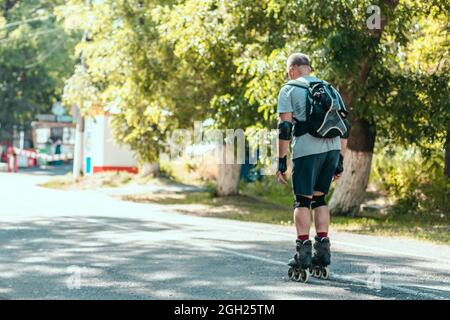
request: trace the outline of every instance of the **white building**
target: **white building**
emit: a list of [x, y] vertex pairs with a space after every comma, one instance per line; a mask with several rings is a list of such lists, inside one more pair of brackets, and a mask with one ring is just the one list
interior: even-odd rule
[[89, 175], [100, 172], [109, 171], [125, 171], [133, 173], [138, 173], [138, 164], [136, 155], [129, 147], [116, 143], [113, 138], [111, 123], [113, 115], [106, 113], [98, 113], [93, 116], [89, 116], [85, 118], [84, 151], [84, 166], [83, 170], [85, 175]]

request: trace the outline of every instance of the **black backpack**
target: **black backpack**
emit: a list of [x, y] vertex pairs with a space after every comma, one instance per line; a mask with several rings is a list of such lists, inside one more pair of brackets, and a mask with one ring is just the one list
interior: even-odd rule
[[295, 80], [291, 80], [286, 84], [291, 86], [300, 87], [306, 89], [306, 121], [300, 121], [294, 118], [294, 135], [298, 137], [307, 133], [319, 138], [331, 138], [339, 136], [347, 139], [350, 127], [347, 117], [348, 112], [338, 92], [328, 83], [322, 80], [310, 82]]

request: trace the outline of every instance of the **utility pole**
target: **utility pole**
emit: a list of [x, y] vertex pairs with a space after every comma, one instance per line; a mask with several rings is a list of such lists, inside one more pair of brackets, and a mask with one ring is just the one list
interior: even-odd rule
[[[76, 120], [77, 125], [76, 126], [75, 145], [73, 167], [73, 177], [77, 177], [81, 176], [83, 172], [84, 146], [84, 130], [85, 124], [84, 118], [80, 109], [79, 106], [75, 106], [75, 111], [74, 113]], [[82, 68], [86, 68], [86, 66], [83, 52], [81, 52], [80, 61]], [[85, 29], [82, 38], [82, 42], [87, 42], [88, 31], [89, 30]], [[90, 8], [90, 0], [85, 0], [85, 4], [86, 8]]]
[[84, 146], [84, 118], [81, 114], [81, 112], [78, 106], [75, 106], [74, 115], [76, 119], [76, 123], [75, 148], [74, 152], [73, 171], [73, 177], [79, 177], [82, 173], [83, 168]]

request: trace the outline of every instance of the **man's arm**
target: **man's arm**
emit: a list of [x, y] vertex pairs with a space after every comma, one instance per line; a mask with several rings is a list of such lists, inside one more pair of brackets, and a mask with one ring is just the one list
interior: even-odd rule
[[[344, 139], [341, 136], [340, 141], [341, 147], [340, 156], [338, 164], [338, 166], [335, 173], [334, 180], [336, 180], [340, 178], [344, 169], [343, 164], [343, 160], [347, 150], [347, 141], [348, 141], [347, 137], [349, 136], [349, 132], [347, 132]], [[340, 105], [344, 112], [343, 114], [341, 111], [341, 115], [345, 118], [348, 116], [348, 112], [344, 102], [339, 92], [334, 88], [333, 88], [337, 95], [338, 96]], [[351, 127], [346, 128], [349, 130], [350, 128]], [[349, 125], [348, 121], [346, 123]], [[343, 120], [346, 121], [348, 120]]]
[[285, 86], [281, 88], [278, 97], [278, 106], [279, 122], [278, 126], [279, 138], [279, 150], [278, 169], [276, 174], [280, 183], [286, 184], [287, 180], [285, 176], [285, 173], [287, 169], [287, 154], [289, 149], [289, 145], [292, 137], [292, 130], [293, 110], [291, 98], [290, 94], [293, 88], [290, 88], [289, 86]]
[[334, 177], [334, 180], [338, 180], [341, 176], [344, 169], [343, 166], [343, 161], [347, 148], [347, 140], [346, 138], [342, 138], [340, 139], [341, 147], [340, 156], [337, 168], [336, 169]]
[[[279, 163], [278, 170], [276, 174], [278, 179], [281, 183], [286, 184], [287, 180], [285, 174], [287, 167], [287, 156], [291, 139], [292, 131], [292, 123], [293, 117], [292, 112], [279, 113], [279, 133], [280, 131], [279, 138]], [[290, 123], [290, 129], [288, 128]]]
[[339, 156], [339, 158], [338, 165], [334, 174], [334, 179], [332, 180], [337, 180], [342, 176], [342, 172], [344, 172], [344, 158], [345, 154], [347, 151], [347, 139], [341, 138], [341, 152]]
[[[290, 141], [291, 140], [287, 140], [279, 139], [279, 157], [281, 158], [287, 155], [289, 149]], [[279, 116], [279, 122], [281, 123], [285, 121], [292, 123], [293, 117], [292, 112], [288, 112], [286, 113], [280, 113]]]

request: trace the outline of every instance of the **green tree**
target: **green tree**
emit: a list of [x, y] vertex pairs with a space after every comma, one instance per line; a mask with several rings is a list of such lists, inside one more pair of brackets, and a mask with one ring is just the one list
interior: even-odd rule
[[63, 20], [67, 29], [86, 29], [88, 33], [88, 41], [77, 46], [78, 51], [83, 53], [86, 68], [78, 67], [70, 80], [66, 83], [65, 100], [80, 105], [87, 115], [92, 105], [101, 105], [103, 109], [114, 113], [113, 122], [116, 140], [129, 146], [137, 152], [142, 163], [158, 161], [159, 152], [164, 148], [167, 133], [174, 129], [191, 125], [194, 120], [200, 120], [204, 111], [203, 106], [196, 103], [205, 93], [206, 87], [202, 86], [201, 78], [191, 72], [191, 66], [174, 55], [170, 46], [160, 40], [159, 33], [152, 13], [156, 6], [167, 1], [116, 1], [108, 0], [93, 3], [88, 9], [82, 0], [73, 0], [60, 7], [58, 14]]
[[76, 42], [72, 36], [65, 33], [57, 21], [53, 13], [54, 8], [58, 1], [45, 1], [32, 0], [24, 2], [20, 1], [4, 1], [1, 11], [0, 20], [0, 139], [11, 139], [13, 127], [26, 128], [37, 113], [49, 110], [52, 104], [59, 99], [62, 92], [63, 79], [70, 74], [73, 48]]
[[[304, 0], [243, 1], [235, 2], [187, 0], [178, 2], [164, 1], [104, 1], [95, 3], [89, 12], [84, 12], [82, 0], [71, 0], [64, 6], [66, 23], [89, 29], [89, 41], [77, 47], [86, 53], [87, 70], [77, 75], [83, 81], [71, 81], [74, 96], [92, 92], [91, 97], [81, 99], [88, 106], [95, 102], [120, 111], [115, 118], [117, 138], [133, 147], [145, 161], [154, 161], [168, 130], [191, 126], [194, 120], [213, 119], [215, 128], [275, 127], [277, 119], [276, 108], [277, 93], [285, 80], [285, 60], [292, 51], [304, 51], [312, 56], [318, 75], [337, 86], [351, 111], [352, 128], [346, 160], [346, 172], [337, 186], [331, 205], [335, 212], [347, 213], [356, 211], [363, 198], [369, 175], [374, 144], [377, 136], [406, 144], [412, 143], [426, 147], [428, 140], [442, 140], [448, 130], [448, 81], [445, 61], [448, 51], [446, 2], [437, 0], [424, 3], [406, 0], [362, 1], [327, 0], [322, 1]], [[370, 29], [366, 21], [370, 14], [366, 11], [373, 3], [380, 7], [380, 28]], [[415, 55], [419, 55], [421, 64], [426, 62], [426, 68], [416, 69], [410, 67]], [[92, 91], [75, 88], [82, 82]]]
[[[87, 28], [90, 40], [77, 46], [85, 58], [86, 69], [79, 68], [66, 87], [66, 100], [86, 105], [87, 109], [95, 103], [101, 103], [106, 108], [113, 107], [119, 111], [114, 118], [117, 140], [127, 144], [137, 151], [143, 162], [155, 161], [166, 137], [166, 133], [176, 128], [190, 127], [195, 120], [213, 119], [216, 128], [244, 128], [261, 122], [257, 104], [249, 101], [245, 94], [247, 80], [238, 71], [238, 61], [248, 50], [258, 50], [256, 46], [268, 48], [278, 41], [282, 41], [282, 37], [274, 31], [268, 32], [275, 24], [273, 18], [265, 19], [266, 14], [257, 7], [266, 3], [262, 0], [255, 5], [249, 1], [244, 4], [253, 11], [246, 13], [235, 3], [210, 1], [187, 1], [176, 4], [160, 1], [105, 1], [93, 4], [89, 11], [84, 8], [83, 1], [71, 1], [60, 9], [60, 14], [64, 19], [67, 27]], [[236, 182], [235, 193], [238, 186]]]
[[[440, 112], [448, 109], [447, 78], [444, 73], [429, 74], [405, 70], [406, 49], [412, 44], [414, 32], [423, 28], [420, 22], [431, 17], [447, 16], [446, 1], [434, 1], [423, 3], [408, 1], [336, 1], [305, 1], [271, 1], [272, 12], [285, 22], [285, 34], [287, 46], [272, 53], [276, 56], [281, 50], [287, 53], [297, 50], [307, 52], [312, 56], [318, 75], [337, 86], [351, 112], [352, 129], [348, 144], [349, 149], [345, 161], [346, 172], [338, 183], [330, 203], [331, 209], [336, 213], [353, 213], [358, 210], [367, 186], [376, 134], [393, 138], [407, 142], [423, 140], [425, 134], [417, 129], [414, 140], [411, 131], [428, 122], [429, 137], [434, 138], [441, 135], [444, 124], [448, 123], [448, 112]], [[248, 88], [248, 96], [256, 93], [259, 101], [270, 101], [274, 96], [273, 91], [268, 88], [261, 89], [256, 83], [263, 83], [274, 63], [266, 58], [260, 58], [246, 63], [261, 65], [261, 69], [253, 73], [258, 80]], [[371, 4], [377, 4], [380, 9], [380, 28], [371, 30], [365, 23], [369, 15], [366, 10]], [[442, 55], [449, 48], [435, 47], [433, 42], [432, 49]], [[266, 104], [267, 109], [275, 109], [274, 105]]]
[[[161, 39], [173, 48], [174, 53], [178, 59], [185, 62], [188, 68], [179, 70], [185, 77], [194, 76], [200, 78], [200, 89], [203, 93], [196, 102], [206, 110], [205, 116], [213, 120], [214, 128], [223, 129], [229, 128], [234, 129], [241, 128], [245, 130], [257, 127], [274, 127], [276, 122], [272, 116], [275, 110], [264, 109], [257, 100], [258, 93], [247, 94], [247, 85], [253, 81], [252, 76], [248, 71], [259, 66], [247, 65], [241, 60], [257, 53], [263, 56], [284, 45], [283, 30], [283, 22], [276, 19], [274, 15], [268, 13], [268, 1], [210, 1], [188, 0], [173, 6], [160, 6], [155, 12]], [[240, 165], [224, 165], [219, 165], [218, 195], [238, 194]], [[254, 84], [274, 88], [268, 84], [274, 79], [265, 79], [266, 83]], [[278, 77], [278, 73], [274, 71], [273, 76]]]
[[[396, 113], [402, 126], [390, 125], [389, 135], [391, 139], [406, 146], [412, 144], [418, 146], [427, 159], [430, 158], [435, 144], [443, 145], [445, 150], [444, 170], [446, 177], [450, 179], [450, 104], [449, 100], [450, 92], [450, 71], [449, 56], [450, 52], [449, 23], [448, 14], [431, 13], [418, 18], [418, 23], [412, 28], [408, 43], [403, 49], [404, 54], [401, 60], [400, 65], [402, 76], [397, 77], [397, 87], [404, 88], [401, 94], [390, 97], [395, 100], [390, 104], [396, 106]], [[413, 105], [422, 106], [421, 108], [411, 109]], [[413, 90], [407, 89], [413, 86]]]

